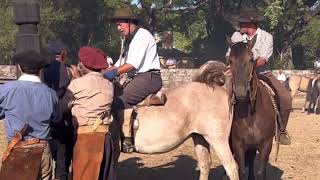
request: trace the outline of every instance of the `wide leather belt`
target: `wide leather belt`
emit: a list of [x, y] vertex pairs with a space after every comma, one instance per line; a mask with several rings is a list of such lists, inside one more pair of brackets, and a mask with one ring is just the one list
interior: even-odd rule
[[89, 133], [98, 132], [102, 132], [104, 133], [109, 132], [109, 125], [100, 125], [95, 128], [94, 129], [93, 125], [89, 125], [87, 126], [79, 126], [77, 130], [77, 133], [80, 134]]
[[16, 144], [14, 148], [22, 147], [30, 145], [34, 145], [39, 144], [44, 145], [48, 143], [48, 141], [39, 139], [37, 138], [30, 138], [32, 139], [23, 140], [25, 141], [20, 141]]

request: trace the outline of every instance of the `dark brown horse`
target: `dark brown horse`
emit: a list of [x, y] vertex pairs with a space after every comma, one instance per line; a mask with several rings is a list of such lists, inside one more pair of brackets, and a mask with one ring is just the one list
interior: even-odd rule
[[[255, 66], [251, 49], [253, 45], [253, 42], [244, 43], [244, 41], [231, 45], [231, 52], [229, 58], [230, 65], [232, 76], [232, 95], [231, 101], [233, 105], [233, 121], [231, 133], [231, 145], [234, 155], [239, 167], [239, 175], [241, 180], [246, 179], [246, 173], [245, 166], [249, 165], [249, 179], [266, 179], [266, 167], [272, 147], [273, 138], [275, 134], [277, 113], [276, 106], [274, 101], [269, 91], [261, 81], [257, 78]], [[254, 170], [254, 162], [257, 152], [259, 156], [257, 169]]]

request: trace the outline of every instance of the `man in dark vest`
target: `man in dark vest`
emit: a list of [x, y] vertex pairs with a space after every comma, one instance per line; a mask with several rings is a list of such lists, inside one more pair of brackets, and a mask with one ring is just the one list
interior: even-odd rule
[[[282, 122], [280, 126], [280, 143], [284, 145], [288, 145], [292, 142], [286, 130], [287, 125], [291, 108], [292, 108], [292, 98], [290, 93], [272, 73], [269, 68], [268, 61], [271, 56], [273, 52], [273, 38], [271, 34], [263, 30], [258, 27], [258, 23], [264, 20], [264, 17], [255, 10], [251, 9], [247, 9], [242, 11], [241, 11], [239, 16], [235, 19], [239, 22], [240, 30], [233, 33], [231, 40], [233, 43], [252, 40], [256, 37], [255, 43], [252, 49], [254, 61], [256, 62], [256, 66], [258, 78], [265, 80], [274, 90], [276, 94], [276, 98], [279, 102], [279, 109]], [[226, 55], [227, 59], [230, 53], [230, 47]]]
[[[70, 112], [62, 114], [62, 120], [58, 123], [51, 123], [51, 130], [52, 138], [50, 141], [50, 145], [52, 153], [53, 158], [55, 161], [55, 168], [54, 172], [56, 180], [67, 180], [69, 172], [69, 167], [71, 163], [73, 146], [73, 127], [71, 121], [71, 116]], [[43, 69], [42, 80], [46, 85], [55, 90], [57, 94], [60, 102], [65, 93], [68, 86], [70, 82], [70, 79], [67, 73], [65, 62], [66, 60], [67, 53], [65, 44], [63, 42], [56, 40], [58, 41], [50, 41], [47, 45], [47, 51], [53, 56], [49, 66]]]

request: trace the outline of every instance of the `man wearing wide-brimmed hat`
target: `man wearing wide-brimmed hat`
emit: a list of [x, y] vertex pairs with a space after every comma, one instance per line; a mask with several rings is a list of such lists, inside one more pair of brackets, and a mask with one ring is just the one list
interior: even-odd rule
[[17, 65], [22, 74], [17, 81], [9, 82], [1, 86], [0, 91], [0, 117], [5, 117], [5, 128], [9, 144], [4, 154], [2, 166], [0, 174], [0, 179], [17, 179], [21, 180], [38, 179], [51, 180], [52, 168], [52, 163], [50, 149], [47, 141], [51, 139], [50, 130], [50, 123], [60, 121], [59, 113], [58, 98], [54, 90], [42, 83], [39, 77], [40, 70], [49, 64], [50, 60], [34, 50], [28, 50], [15, 55], [13, 59]]
[[131, 82], [126, 85], [123, 90], [123, 94], [115, 99], [113, 108], [118, 111], [118, 120], [123, 123], [123, 128], [124, 140], [122, 144], [122, 148], [123, 152], [132, 152], [133, 148], [133, 142], [131, 130], [131, 123], [130, 119], [133, 106], [142, 101], [151, 94], [157, 93], [162, 88], [162, 81], [160, 73], [160, 62], [157, 51], [157, 47], [154, 36], [147, 30], [138, 26], [138, 19], [131, 8], [127, 4], [117, 9], [112, 20], [117, 26], [119, 32], [125, 40], [119, 60], [116, 62], [115, 67], [104, 73], [104, 77], [112, 81], [116, 76], [126, 74], [132, 79]]
[[[239, 24], [239, 31], [234, 32], [231, 38], [231, 42], [235, 43], [243, 41], [248, 41], [252, 40], [255, 41], [254, 45], [252, 49], [254, 59], [256, 63], [257, 74], [259, 78], [264, 79], [275, 89], [277, 98], [279, 101], [279, 106], [280, 114], [282, 121], [280, 128], [280, 143], [284, 145], [290, 145], [291, 141], [286, 129], [292, 105], [292, 98], [290, 93], [272, 73], [269, 68], [268, 61], [271, 56], [273, 52], [273, 38], [271, 34], [263, 30], [258, 27], [258, 23], [264, 20], [264, 16], [257, 11], [258, 10], [248, 8], [241, 11], [239, 15], [236, 18], [236, 20]], [[228, 58], [230, 51], [229, 47], [226, 57]]]
[[[110, 147], [112, 143], [111, 137], [109, 136], [108, 125], [112, 119], [110, 114], [112, 101], [113, 101], [113, 84], [108, 80], [103, 77], [101, 71], [109, 67], [108, 66], [106, 56], [102, 50], [100, 49], [89, 47], [81, 47], [78, 53], [79, 63], [78, 67], [72, 65], [72, 73], [75, 79], [71, 81], [62, 100], [63, 108], [64, 110], [71, 109], [73, 124], [75, 128], [76, 135], [75, 139], [76, 139], [73, 151], [72, 167], [73, 171], [73, 179], [78, 180], [82, 180], [115, 179], [114, 168], [112, 151]], [[83, 76], [80, 76], [78, 68], [81, 69]]]

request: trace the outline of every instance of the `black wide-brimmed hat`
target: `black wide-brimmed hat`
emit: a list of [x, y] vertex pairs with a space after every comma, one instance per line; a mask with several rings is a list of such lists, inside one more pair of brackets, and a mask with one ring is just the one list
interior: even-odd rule
[[245, 8], [241, 10], [240, 10], [239, 14], [235, 16], [235, 20], [239, 22], [246, 22], [250, 23], [251, 22], [255, 23], [260, 22], [264, 20], [264, 18], [263, 14], [258, 11], [258, 10], [250, 8]]
[[50, 63], [50, 59], [45, 52], [40, 53], [35, 50], [25, 50], [27, 51], [23, 51], [14, 55], [13, 60], [14, 63], [24, 67], [35, 68], [42, 68], [46, 66]]
[[131, 7], [130, 6], [126, 4], [122, 4], [122, 6], [116, 9], [114, 16], [110, 19], [114, 22], [115, 22], [119, 20], [130, 20], [137, 21], [139, 20], [135, 13], [133, 11]]

